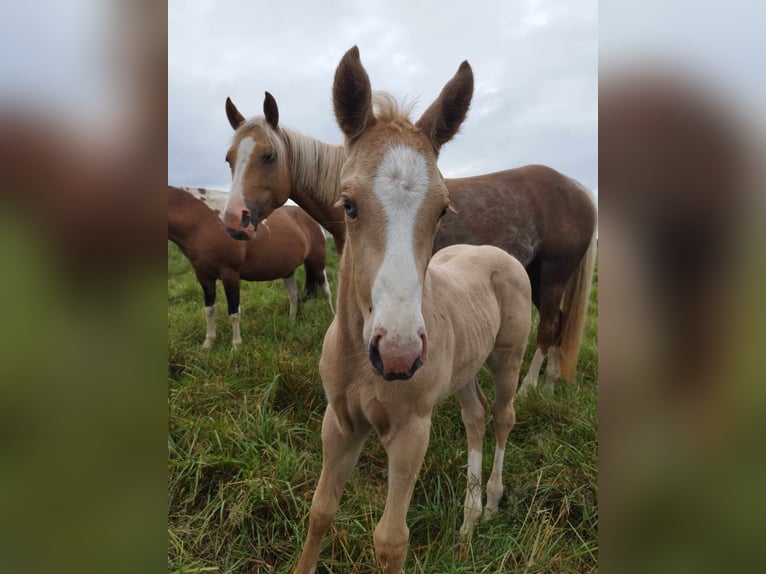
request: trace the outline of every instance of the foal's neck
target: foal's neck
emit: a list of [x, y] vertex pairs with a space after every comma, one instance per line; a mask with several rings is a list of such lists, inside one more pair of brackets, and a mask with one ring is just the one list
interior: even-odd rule
[[345, 346], [352, 349], [355, 344], [360, 344], [364, 321], [357, 299], [356, 288], [354, 280], [354, 268], [351, 256], [350, 249], [344, 249], [339, 266], [339, 275], [338, 294], [336, 314], [339, 328], [339, 333], [343, 340]]

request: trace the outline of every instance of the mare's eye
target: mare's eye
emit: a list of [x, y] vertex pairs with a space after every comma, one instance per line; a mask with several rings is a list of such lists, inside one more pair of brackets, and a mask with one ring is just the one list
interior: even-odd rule
[[272, 152], [265, 152], [261, 157], [262, 162], [265, 163], [272, 163], [275, 159], [276, 155]]
[[446, 205], [440, 213], [438, 219], [440, 220], [447, 214], [448, 208]]
[[357, 211], [356, 206], [347, 199], [345, 197], [343, 200], [343, 208], [346, 215], [348, 217], [351, 219], [356, 219], [357, 215]]

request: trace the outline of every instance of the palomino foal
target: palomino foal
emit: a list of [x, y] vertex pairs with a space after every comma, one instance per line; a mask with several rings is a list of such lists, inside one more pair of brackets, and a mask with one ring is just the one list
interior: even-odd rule
[[437, 403], [455, 393], [460, 403], [469, 445], [467, 490], [461, 535], [467, 537], [482, 513], [481, 464], [487, 402], [474, 377], [485, 360], [495, 383], [494, 421], [497, 441], [493, 469], [487, 487], [486, 512], [495, 512], [503, 490], [502, 471], [506, 439], [515, 422], [513, 399], [531, 320], [530, 282], [522, 265], [504, 251], [490, 246], [453, 245], [431, 256], [438, 223], [449, 207], [449, 195], [436, 164], [438, 151], [457, 131], [468, 110], [473, 90], [472, 68], [465, 61], [415, 126], [389, 95], [376, 94], [377, 115], [373, 113], [372, 92], [356, 46], [345, 54], [336, 71], [334, 85], [334, 112], [346, 139], [347, 159], [341, 175], [342, 201], [346, 216], [347, 242], [341, 261], [337, 314], [326, 334], [319, 368], [328, 402], [322, 426], [323, 468], [312, 502], [308, 534], [296, 573], [314, 572], [321, 543], [335, 515], [341, 493], [371, 429], [377, 433], [388, 455], [388, 493], [384, 513], [374, 532], [375, 554], [384, 572], [397, 573], [403, 570], [408, 544], [407, 510], [429, 441], [432, 410]]

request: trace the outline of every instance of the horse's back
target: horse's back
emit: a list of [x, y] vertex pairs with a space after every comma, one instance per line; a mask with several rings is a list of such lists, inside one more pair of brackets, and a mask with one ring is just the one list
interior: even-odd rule
[[477, 245], [494, 245], [508, 251], [526, 266], [542, 251], [551, 254], [567, 254], [571, 251], [581, 254], [586, 250], [595, 227], [595, 207], [589, 191], [577, 181], [547, 166], [541, 165], [529, 165], [518, 168], [470, 177], [444, 180], [450, 192], [450, 200], [457, 213], [445, 216], [435, 240], [434, 251], [459, 242]]

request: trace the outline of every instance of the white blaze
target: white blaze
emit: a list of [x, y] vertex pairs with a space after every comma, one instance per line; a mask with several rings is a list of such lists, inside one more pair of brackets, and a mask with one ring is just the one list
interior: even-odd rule
[[428, 171], [425, 159], [422, 154], [413, 148], [397, 145], [388, 150], [378, 168], [373, 189], [383, 207], [386, 220], [386, 240], [384, 257], [373, 284], [371, 294], [373, 310], [370, 332], [364, 333], [367, 341], [376, 327], [385, 329], [389, 338], [405, 343], [414, 339], [419, 339], [418, 330], [424, 326], [421, 309], [422, 297], [422, 285], [416, 266], [413, 241], [416, 218], [429, 187]]
[[238, 144], [234, 169], [232, 185], [229, 195], [230, 198], [238, 198], [244, 200], [244, 179], [248, 165], [256, 146], [256, 141], [249, 136], [242, 139]]

